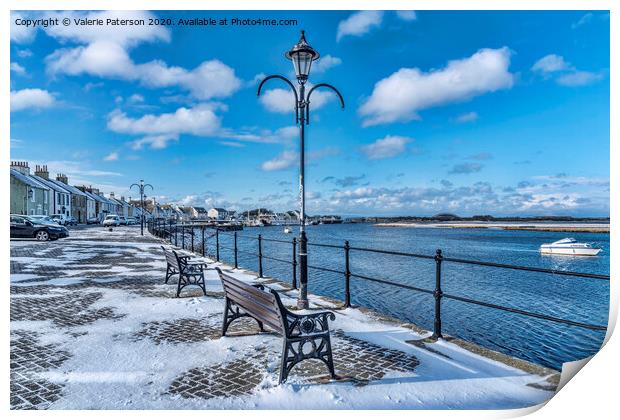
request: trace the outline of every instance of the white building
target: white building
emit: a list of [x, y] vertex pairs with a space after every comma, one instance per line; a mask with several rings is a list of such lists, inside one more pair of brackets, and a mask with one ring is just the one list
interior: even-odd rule
[[50, 189], [49, 206], [48, 210], [50, 215], [58, 214], [62, 214], [67, 218], [71, 216], [71, 193], [66, 189], [57, 183], [53, 182], [49, 180], [49, 173], [46, 165], [41, 166], [36, 165], [35, 170], [35, 174], [31, 176], [41, 183], [45, 185]]
[[228, 211], [222, 208], [211, 208], [208, 212], [208, 217], [212, 219], [219, 220], [227, 220], [229, 215]]

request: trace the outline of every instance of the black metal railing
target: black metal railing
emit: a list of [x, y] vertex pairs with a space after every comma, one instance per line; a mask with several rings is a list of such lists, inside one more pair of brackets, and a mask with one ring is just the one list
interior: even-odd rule
[[[308, 247], [319, 247], [343, 250], [344, 270], [308, 265], [308, 268], [342, 275], [344, 280], [344, 307], [351, 307], [351, 282], [352, 278], [395, 287], [434, 296], [433, 338], [442, 338], [442, 299], [447, 299], [562, 324], [597, 331], [606, 331], [607, 326], [585, 323], [521, 309], [478, 300], [471, 298], [445, 293], [442, 289], [442, 267], [447, 263], [460, 264], [472, 266], [482, 266], [513, 270], [544, 273], [562, 276], [609, 280], [609, 275], [558, 270], [445, 257], [440, 249], [436, 250], [435, 255], [428, 255], [351, 246], [348, 240], [342, 245], [325, 244], [308, 242]], [[201, 254], [221, 261], [220, 250], [224, 249], [233, 252], [234, 267], [238, 269], [238, 255], [243, 254], [257, 258], [259, 278], [264, 276], [263, 260], [269, 260], [291, 265], [292, 269], [291, 286], [297, 289], [297, 261], [296, 256], [297, 238], [290, 241], [272, 238], [266, 238], [261, 235], [251, 236], [240, 234], [236, 231], [231, 232], [203, 224], [189, 224], [155, 220], [148, 223], [148, 228], [152, 234], [183, 248], [194, 250], [194, 238], [199, 231], [201, 238]], [[365, 275], [351, 271], [350, 256], [352, 251], [406, 257], [434, 261], [435, 269], [434, 290]], [[287, 260], [263, 254], [263, 242], [286, 244], [291, 246], [291, 259]], [[257, 253], [239, 249], [238, 238], [243, 238], [257, 241]], [[220, 240], [220, 235], [232, 236], [233, 240], [233, 247], [223, 245]], [[215, 254], [208, 254], [206, 241], [215, 237]], [[206, 229], [214, 233], [205, 236]]]

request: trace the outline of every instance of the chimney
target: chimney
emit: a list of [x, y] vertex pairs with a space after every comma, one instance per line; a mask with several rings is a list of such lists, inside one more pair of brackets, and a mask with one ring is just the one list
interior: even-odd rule
[[30, 171], [29, 167], [28, 162], [24, 161], [11, 161], [11, 168], [16, 170], [25, 175], [30, 175]]
[[57, 174], [56, 179], [58, 181], [68, 185], [68, 177], [64, 174]]
[[47, 180], [49, 179], [49, 173], [47, 167], [47, 165], [41, 165], [43, 166], [36, 165], [35, 168], [35, 175]]
[[110, 192], [109, 195], [112, 199], [113, 198], [116, 196], [114, 196], [114, 192]]

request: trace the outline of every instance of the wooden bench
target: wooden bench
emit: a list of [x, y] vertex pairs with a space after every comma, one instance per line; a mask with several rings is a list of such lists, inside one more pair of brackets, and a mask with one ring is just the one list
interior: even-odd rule
[[314, 359], [320, 360], [326, 364], [332, 379], [336, 378], [333, 361], [329, 329], [328, 319], [335, 320], [334, 312], [325, 311], [316, 313], [298, 314], [291, 312], [283, 305], [277, 292], [273, 290], [266, 292], [261, 284], [252, 285], [235, 278], [216, 267], [222, 283], [225, 294], [225, 307], [222, 331], [224, 337], [228, 328], [233, 321], [242, 317], [250, 317], [256, 320], [262, 332], [266, 325], [284, 338], [280, 370], [279, 383], [285, 382], [292, 368], [303, 360]]
[[179, 275], [176, 297], [179, 297], [182, 289], [190, 285], [200, 286], [203, 291], [204, 295], [206, 295], [206, 291], [204, 275], [204, 269], [206, 269], [206, 264], [204, 263], [193, 262], [189, 261], [191, 257], [179, 255], [175, 250], [168, 250], [162, 246], [165, 256], [167, 264], [165, 284], [167, 284], [170, 278], [174, 275]]

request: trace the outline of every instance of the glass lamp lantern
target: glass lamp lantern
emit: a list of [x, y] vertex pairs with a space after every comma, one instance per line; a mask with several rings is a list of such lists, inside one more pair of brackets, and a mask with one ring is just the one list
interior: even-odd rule
[[296, 45], [294, 45], [292, 49], [285, 54], [286, 58], [292, 61], [297, 79], [300, 84], [304, 84], [307, 80], [311, 69], [312, 62], [319, 58], [319, 53], [308, 44], [305, 38], [305, 31], [302, 29], [300, 39]]

